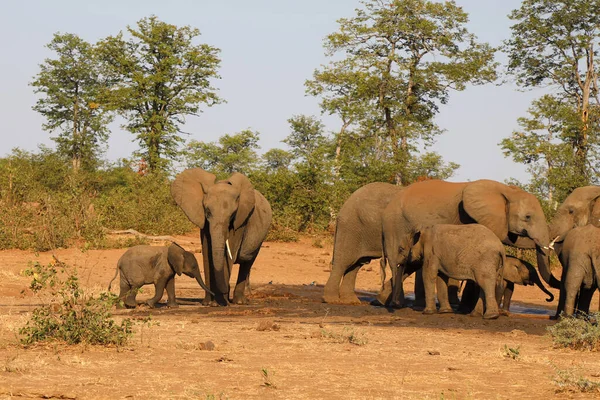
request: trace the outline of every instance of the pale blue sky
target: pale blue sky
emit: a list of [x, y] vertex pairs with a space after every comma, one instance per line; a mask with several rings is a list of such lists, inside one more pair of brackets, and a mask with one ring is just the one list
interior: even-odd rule
[[[304, 95], [304, 81], [311, 76], [314, 69], [327, 61], [323, 54], [322, 39], [337, 28], [337, 18], [352, 16], [359, 0], [161, 0], [105, 0], [94, 2], [67, 0], [44, 1], [40, 0], [3, 0], [0, 16], [0, 84], [1, 156], [16, 147], [34, 151], [39, 143], [53, 145], [49, 134], [40, 129], [44, 119], [31, 109], [37, 98], [28, 84], [38, 71], [38, 64], [51, 55], [44, 47], [57, 31], [74, 33], [91, 42], [120, 31], [144, 17], [154, 14], [165, 22], [196, 27], [202, 32], [201, 40], [221, 49], [222, 67], [220, 72], [222, 79], [214, 83], [227, 103], [204, 110], [200, 117], [189, 117], [183, 130], [192, 133], [190, 138], [207, 141], [216, 140], [219, 136], [249, 128], [261, 132], [261, 150], [284, 146], [279, 142], [289, 134], [287, 119], [294, 114], [319, 114], [318, 100]], [[442, 107], [437, 123], [447, 131], [433, 148], [442, 154], [446, 160], [462, 164], [452, 181], [487, 178], [501, 181], [510, 177], [527, 178], [524, 167], [504, 158], [497, 144], [516, 128], [516, 118], [524, 115], [530, 103], [539, 93], [517, 91], [514, 85], [488, 85], [481, 87], [468, 87], [463, 93], [452, 93], [449, 104]], [[482, 40], [497, 46], [510, 35], [507, 14], [521, 3], [517, 0], [456, 0], [470, 15], [469, 29]], [[137, 147], [132, 135], [119, 129], [114, 123], [106, 157], [112, 160], [129, 156]], [[333, 117], [323, 117], [328, 129], [336, 131], [339, 122]]]

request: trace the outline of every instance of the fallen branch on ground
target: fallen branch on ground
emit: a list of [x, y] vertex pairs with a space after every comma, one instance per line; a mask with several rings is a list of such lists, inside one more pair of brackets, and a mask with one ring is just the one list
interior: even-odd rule
[[153, 241], [171, 241], [181, 243], [183, 242], [188, 243], [197, 243], [197, 241], [188, 240], [184, 239], [176, 239], [175, 237], [168, 235], [158, 236], [154, 236], [141, 233], [133, 229], [129, 229], [125, 230], [111, 230], [106, 233], [118, 235], [129, 234], [147, 239]]

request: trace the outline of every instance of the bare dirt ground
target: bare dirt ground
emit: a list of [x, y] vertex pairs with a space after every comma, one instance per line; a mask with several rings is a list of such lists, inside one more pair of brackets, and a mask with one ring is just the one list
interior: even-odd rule
[[[600, 358], [597, 353], [554, 349], [545, 329], [554, 322], [542, 315], [502, 317], [493, 321], [452, 314], [426, 316], [412, 309], [390, 310], [369, 305], [368, 299], [359, 306], [330, 305], [321, 303], [322, 284], [326, 283], [332, 248], [328, 243], [316, 248], [311, 238], [296, 243], [265, 243], [252, 272], [251, 305], [216, 308], [200, 306], [203, 290], [189, 277], [177, 277], [176, 288], [180, 307], [115, 311], [116, 318], [151, 316], [160, 325], [137, 327], [132, 342], [123, 348], [47, 344], [25, 348], [18, 344], [17, 331], [26, 321], [39, 299], [28, 289], [29, 279], [20, 275], [29, 261], [50, 262], [52, 253], [35, 254], [23, 251], [2, 251], [0, 257], [0, 398], [179, 399], [236, 399], [259, 398], [296, 399], [438, 399], [589, 398], [598, 394], [559, 391], [554, 381], [558, 371], [569, 371], [578, 376], [594, 380], [600, 380]], [[53, 252], [61, 261], [77, 266], [83, 286], [95, 291], [105, 288], [114, 274], [116, 262], [126, 249], [83, 251], [76, 249], [63, 249]], [[513, 300], [528, 308], [550, 308], [538, 288], [517, 286]], [[359, 274], [357, 288], [376, 293], [380, 283], [378, 261], [363, 268]], [[515, 360], [503, 356], [504, 345], [519, 349], [519, 358]], [[153, 295], [153, 287], [146, 287], [139, 299]], [[214, 342], [214, 350], [201, 349], [206, 341]], [[193, 243], [183, 246], [189, 249], [201, 247]], [[407, 291], [412, 290], [412, 282], [406, 282]]]

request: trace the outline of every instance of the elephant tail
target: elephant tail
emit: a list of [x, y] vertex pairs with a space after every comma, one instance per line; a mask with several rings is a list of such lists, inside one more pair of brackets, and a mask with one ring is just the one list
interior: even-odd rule
[[112, 284], [112, 283], [116, 278], [119, 272], [120, 268], [120, 263], [118, 263], [116, 269], [115, 273], [113, 277], [109, 283], [108, 287], [108, 291], [110, 292]]

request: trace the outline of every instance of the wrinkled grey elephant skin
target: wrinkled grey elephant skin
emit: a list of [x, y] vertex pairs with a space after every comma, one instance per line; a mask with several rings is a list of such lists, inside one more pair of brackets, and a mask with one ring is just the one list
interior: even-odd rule
[[[565, 299], [564, 306], [564, 315], [571, 316], [575, 312], [588, 314], [592, 295], [598, 287], [600, 280], [600, 229], [590, 224], [585, 226], [576, 228], [569, 231], [564, 240], [561, 253], [561, 262], [565, 271], [563, 283]], [[577, 299], [578, 295], [580, 298], [578, 303]], [[586, 299], [581, 299], [584, 295]]]
[[154, 284], [155, 288], [155, 296], [146, 303], [152, 308], [162, 298], [165, 288], [168, 295], [168, 307], [177, 307], [175, 295], [175, 276], [184, 274], [195, 279], [205, 291], [210, 292], [209, 288], [204, 283], [201, 276], [198, 263], [193, 253], [186, 251], [175, 242], [168, 246], [157, 246], [141, 245], [132, 247], [125, 252], [118, 261], [115, 275], [109, 284], [108, 289], [110, 291], [112, 283], [120, 272], [120, 291], [119, 298], [127, 308], [136, 307], [136, 294], [143, 285]]
[[[505, 260], [504, 246], [494, 233], [484, 226], [478, 224], [458, 225], [441, 224], [425, 228], [415, 234], [415, 243], [409, 250], [409, 263], [418, 260], [423, 260], [422, 274], [425, 291], [425, 314], [436, 313], [435, 292], [438, 274], [458, 280], [470, 280], [476, 282], [483, 290], [474, 312], [478, 315], [484, 310], [483, 317], [487, 319], [494, 319], [499, 317], [498, 301], [503, 291], [502, 276], [502, 270]], [[446, 286], [438, 285], [438, 298], [440, 305], [440, 313], [453, 312], [448, 299], [448, 291]]]
[[[428, 180], [410, 185], [394, 196], [383, 213], [383, 243], [384, 253], [392, 272], [393, 292], [391, 306], [402, 307], [404, 302], [404, 293], [402, 281], [406, 275], [405, 271], [408, 252], [413, 243], [414, 234], [424, 228], [439, 224], [463, 225], [477, 223], [483, 225], [493, 232], [499, 240], [505, 244], [520, 248], [536, 248], [538, 268], [544, 280], [549, 282], [553, 278], [550, 272], [548, 252], [549, 238], [548, 228], [542, 208], [536, 197], [518, 188], [489, 180], [480, 180], [472, 182], [453, 183], [436, 180]], [[555, 278], [553, 282], [558, 287], [558, 282]]]
[[[561, 280], [559, 300], [555, 318], [557, 318], [565, 308], [566, 293], [564, 284], [568, 269], [562, 261], [566, 259], [562, 256], [563, 245], [569, 232], [575, 228], [590, 225], [600, 227], [600, 186], [586, 186], [575, 189], [563, 202], [557, 210], [550, 225], [550, 238], [555, 240], [554, 249], [563, 267], [563, 272], [561, 276]], [[581, 287], [575, 308], [582, 310], [589, 310], [590, 305], [594, 290]]]
[[207, 283], [214, 295], [206, 294], [203, 305], [229, 305], [230, 277], [233, 264], [239, 264], [239, 271], [232, 301], [237, 304], [248, 304], [246, 293], [249, 289], [249, 279], [251, 268], [259, 253], [262, 243], [266, 237], [271, 223], [272, 213], [270, 205], [261, 193], [254, 189], [248, 178], [244, 174], [234, 173], [225, 180], [217, 181], [214, 175], [200, 168], [192, 168], [178, 174], [171, 187], [171, 193], [175, 201], [190, 220], [200, 228], [204, 270]]

